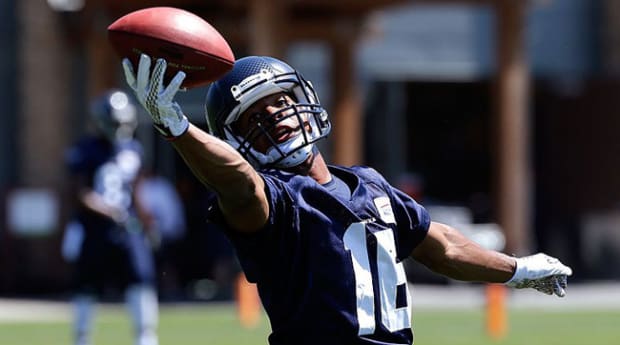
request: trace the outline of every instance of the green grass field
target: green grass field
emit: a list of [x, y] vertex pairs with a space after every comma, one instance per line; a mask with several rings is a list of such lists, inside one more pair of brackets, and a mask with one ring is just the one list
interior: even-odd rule
[[[517, 345], [609, 345], [620, 344], [620, 311], [570, 311], [514, 310], [510, 312], [508, 335], [502, 340], [493, 340], [486, 336], [484, 329], [484, 311], [436, 311], [419, 309], [414, 311], [413, 319], [417, 345], [482, 345], [486, 344]], [[162, 307], [160, 317], [160, 345], [203, 345], [207, 344], [222, 345], [267, 344], [269, 326], [264, 316], [258, 327], [250, 330], [241, 328], [237, 322], [233, 305], [203, 304], [198, 306], [186, 307]], [[0, 345], [71, 345], [69, 321], [56, 321], [54, 322], [22, 322], [18, 323], [4, 322], [0, 323]], [[102, 307], [97, 315], [94, 332], [96, 345], [132, 345], [129, 320], [122, 307]]]

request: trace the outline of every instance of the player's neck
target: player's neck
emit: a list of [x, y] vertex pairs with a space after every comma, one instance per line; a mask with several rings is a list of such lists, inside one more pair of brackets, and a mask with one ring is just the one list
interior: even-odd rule
[[299, 165], [287, 170], [296, 174], [303, 175], [311, 177], [320, 184], [325, 184], [331, 180], [331, 175], [329, 171], [328, 167], [321, 153], [317, 150], [313, 150], [313, 151], [306, 161]]
[[314, 155], [315, 155], [314, 159], [309, 170], [308, 175], [318, 182], [319, 184], [323, 184], [328, 183], [331, 179], [331, 174], [325, 161], [323, 157], [320, 152], [316, 151]]

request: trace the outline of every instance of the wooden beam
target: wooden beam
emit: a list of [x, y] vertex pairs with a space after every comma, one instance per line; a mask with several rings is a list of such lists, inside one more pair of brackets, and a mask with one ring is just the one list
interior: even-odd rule
[[530, 230], [532, 225], [531, 206], [531, 158], [529, 152], [530, 128], [528, 108], [529, 80], [528, 64], [525, 55], [525, 31], [524, 20], [527, 5], [523, 2], [511, 1], [501, 1], [495, 5], [498, 27], [498, 59], [499, 73], [497, 82], [498, 102], [498, 148], [496, 164], [497, 179], [498, 217], [506, 236], [506, 251], [519, 256], [530, 251]]
[[289, 12], [284, 5], [286, 3], [281, 0], [250, 0], [249, 23], [248, 33], [249, 39], [249, 53], [255, 55], [267, 55], [282, 58], [284, 51], [284, 44]]
[[104, 28], [100, 30], [94, 30], [91, 34], [88, 40], [84, 41], [88, 64], [88, 89], [87, 95], [89, 99], [99, 95], [110, 88], [114, 88], [125, 87], [125, 80], [119, 77], [121, 74], [121, 58], [113, 50], [108, 40], [107, 33]]
[[[64, 46], [62, 31], [55, 23], [56, 15], [47, 8], [47, 3], [36, 1], [21, 1], [16, 3], [18, 16], [21, 23], [19, 51], [20, 61], [15, 72], [19, 77], [19, 118], [16, 124], [17, 130], [17, 151], [22, 159], [18, 159], [18, 184], [31, 187], [61, 186], [64, 182], [64, 169], [62, 163], [64, 150], [68, 142], [69, 104], [71, 61], [69, 51]], [[2, 116], [13, 116], [13, 113]]]
[[332, 132], [333, 144], [333, 157], [332, 161], [336, 164], [347, 166], [362, 164], [363, 142], [362, 109], [362, 103], [360, 93], [356, 79], [355, 52], [357, 37], [353, 27], [347, 27], [345, 22], [339, 30], [335, 30], [335, 34], [330, 41], [331, 49], [331, 64], [333, 111], [331, 115], [333, 126]]

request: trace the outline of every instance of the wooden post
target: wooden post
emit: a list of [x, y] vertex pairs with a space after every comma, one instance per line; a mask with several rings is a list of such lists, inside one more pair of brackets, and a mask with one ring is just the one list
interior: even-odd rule
[[111, 88], [122, 88], [126, 86], [124, 77], [121, 77], [121, 58], [113, 52], [112, 48], [108, 41], [106, 27], [107, 21], [103, 21], [92, 24], [90, 36], [82, 42], [85, 46], [87, 54], [89, 72], [89, 86], [87, 95], [89, 101]]
[[604, 33], [603, 40], [603, 46], [604, 52], [602, 56], [605, 69], [607, 73], [616, 76], [620, 76], [620, 2], [616, 0], [605, 0], [603, 3], [604, 10], [602, 12], [604, 13], [604, 17], [602, 21], [604, 23], [604, 27], [602, 31]]
[[282, 0], [253, 0], [250, 2], [249, 19], [250, 24], [248, 34], [250, 38], [249, 45], [250, 54], [257, 55], [267, 55], [282, 58], [284, 53], [285, 29], [287, 24], [288, 12]]
[[[496, 172], [498, 212], [498, 221], [504, 231], [506, 238], [505, 252], [520, 255], [528, 252], [530, 245], [529, 235], [531, 224], [531, 159], [529, 151], [530, 127], [528, 107], [529, 75], [524, 42], [524, 20], [527, 4], [519, 1], [497, 1], [495, 5], [498, 26], [497, 35], [498, 70], [497, 87], [497, 107], [498, 111], [497, 132]], [[508, 320], [506, 308], [506, 287], [501, 284], [486, 284], [486, 331], [490, 337], [497, 340], [505, 337], [508, 331]]]
[[70, 57], [63, 43], [61, 27], [57, 23], [56, 13], [52, 12], [44, 1], [20, 1], [15, 4], [21, 22], [20, 59], [17, 72], [19, 83], [19, 103], [20, 115], [15, 126], [19, 131], [17, 135], [17, 150], [19, 154], [17, 174], [20, 184], [28, 186], [51, 187], [62, 185], [64, 176], [63, 157], [63, 151], [66, 146], [69, 121], [70, 75], [69, 65]]
[[107, 26], [116, 18], [117, 14], [110, 14], [96, 3], [87, 4], [84, 12], [90, 23], [85, 23], [81, 30], [89, 30], [88, 35], [80, 38], [79, 43], [84, 45], [88, 61], [88, 88], [85, 101], [89, 102], [111, 88], [121, 88], [126, 87], [124, 77], [121, 77], [122, 74], [121, 59], [114, 51], [108, 40]]
[[332, 48], [331, 68], [333, 91], [333, 108], [330, 112], [333, 124], [332, 137], [334, 141], [333, 154], [333, 163], [348, 166], [362, 163], [363, 144], [362, 106], [355, 74], [355, 55], [356, 33], [344, 30], [332, 40], [331, 48]]
[[520, 1], [498, 1], [495, 6], [498, 25], [498, 58], [499, 74], [497, 82], [498, 115], [497, 132], [498, 148], [496, 164], [497, 180], [498, 220], [506, 235], [506, 250], [510, 253], [520, 255], [527, 253], [530, 246], [529, 234], [531, 225], [531, 158], [529, 152], [530, 128], [528, 109], [529, 73], [525, 55], [524, 34], [524, 19], [527, 3]]

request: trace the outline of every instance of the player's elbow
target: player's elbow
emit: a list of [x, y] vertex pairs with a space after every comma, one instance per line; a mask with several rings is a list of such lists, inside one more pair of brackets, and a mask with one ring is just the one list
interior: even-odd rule
[[444, 224], [433, 222], [429, 233], [429, 238], [423, 247], [414, 252], [415, 258], [436, 273], [455, 279], [462, 279], [463, 274], [460, 269], [459, 263], [465, 260], [466, 254], [464, 247], [463, 236], [455, 229]]
[[253, 179], [237, 185], [238, 190], [232, 191], [228, 189], [228, 193], [222, 193], [218, 195], [219, 203], [228, 224], [234, 229], [241, 232], [251, 232], [256, 231], [262, 228], [266, 222], [269, 214], [269, 206], [266, 194], [264, 190], [264, 182], [260, 177], [257, 179]]

